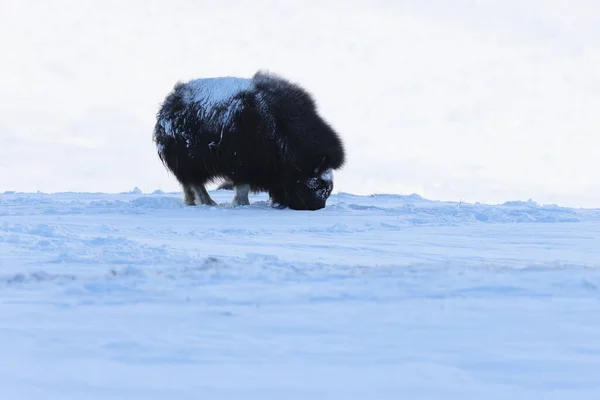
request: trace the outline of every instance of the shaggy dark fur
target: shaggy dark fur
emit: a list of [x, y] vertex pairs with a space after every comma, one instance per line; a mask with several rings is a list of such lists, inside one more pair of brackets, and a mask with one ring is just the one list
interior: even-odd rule
[[234, 204], [247, 204], [247, 190], [268, 192], [274, 205], [301, 210], [315, 210], [323, 208], [333, 188], [331, 170], [341, 168], [346, 160], [342, 141], [335, 132], [319, 115], [313, 98], [301, 87], [275, 75], [258, 71], [251, 79], [233, 78], [214, 78], [194, 80], [186, 83], [177, 83], [160, 108], [154, 131], [154, 138], [160, 159], [182, 184], [188, 205], [194, 204], [194, 197], [199, 197], [203, 204], [215, 204], [204, 188], [206, 183], [221, 178], [237, 190]]

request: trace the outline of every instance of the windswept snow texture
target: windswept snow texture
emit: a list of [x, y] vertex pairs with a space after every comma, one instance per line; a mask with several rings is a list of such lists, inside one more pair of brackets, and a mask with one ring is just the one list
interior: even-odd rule
[[600, 210], [579, 210], [519, 201], [496, 205], [432, 202], [416, 196], [375, 195], [362, 197], [346, 194], [331, 195], [326, 209], [310, 212], [271, 209], [265, 195], [253, 195], [251, 206], [230, 208], [231, 191], [211, 193], [220, 207], [184, 207], [179, 193], [142, 194], [138, 190], [120, 194], [82, 194], [0, 193], [0, 388], [4, 399], [303, 399], [600, 399]]

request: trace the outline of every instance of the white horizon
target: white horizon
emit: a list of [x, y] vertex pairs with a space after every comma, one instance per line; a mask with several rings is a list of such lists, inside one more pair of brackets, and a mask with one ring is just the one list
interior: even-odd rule
[[250, 76], [258, 69], [271, 70], [303, 85], [316, 98], [321, 115], [341, 133], [349, 155], [346, 167], [334, 173], [335, 191], [364, 195], [375, 193], [418, 194], [426, 199], [500, 204], [506, 201], [519, 200], [575, 207], [600, 207], [600, 182], [593, 171], [600, 171], [600, 114], [595, 110], [600, 102], [600, 43], [600, 4], [594, 1], [490, 0], [484, 2], [431, 0], [379, 1], [225, 1], [221, 2], [157, 1], [3, 1], [0, 5], [0, 43], [5, 53], [0, 68], [0, 191], [40, 192], [126, 192], [137, 186], [144, 192], [180, 190], [176, 180], [161, 164], [151, 139], [157, 108], [176, 81], [213, 76]]

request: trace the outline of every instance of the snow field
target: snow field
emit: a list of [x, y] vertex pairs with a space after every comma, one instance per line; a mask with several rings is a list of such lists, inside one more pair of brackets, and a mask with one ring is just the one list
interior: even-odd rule
[[308, 398], [449, 399], [454, 398], [591, 399], [600, 396], [600, 210], [566, 208], [519, 201], [496, 205], [435, 202], [415, 196], [333, 194], [324, 210], [309, 212], [270, 209], [265, 195], [251, 195], [251, 206], [230, 208], [233, 191], [211, 192], [219, 207], [185, 207], [179, 193], [144, 194], [137, 190], [130, 193], [0, 193], [0, 386], [10, 399], [85, 399]]

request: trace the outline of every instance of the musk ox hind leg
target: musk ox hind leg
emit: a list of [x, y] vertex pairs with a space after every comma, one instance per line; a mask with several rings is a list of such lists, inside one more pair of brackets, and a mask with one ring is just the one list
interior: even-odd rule
[[191, 186], [184, 184], [182, 184], [184, 195], [184, 201], [186, 205], [193, 206], [195, 205], [195, 196], [196, 198], [194, 191]]
[[204, 185], [202, 184], [193, 184], [190, 186], [193, 191], [198, 199], [199, 199], [202, 205], [207, 205], [216, 206], [217, 204], [210, 196], [207, 191]]
[[246, 184], [239, 184], [235, 186], [235, 195], [232, 204], [234, 207], [246, 205], [250, 205], [249, 199], [248, 197], [250, 190], [250, 185]]

